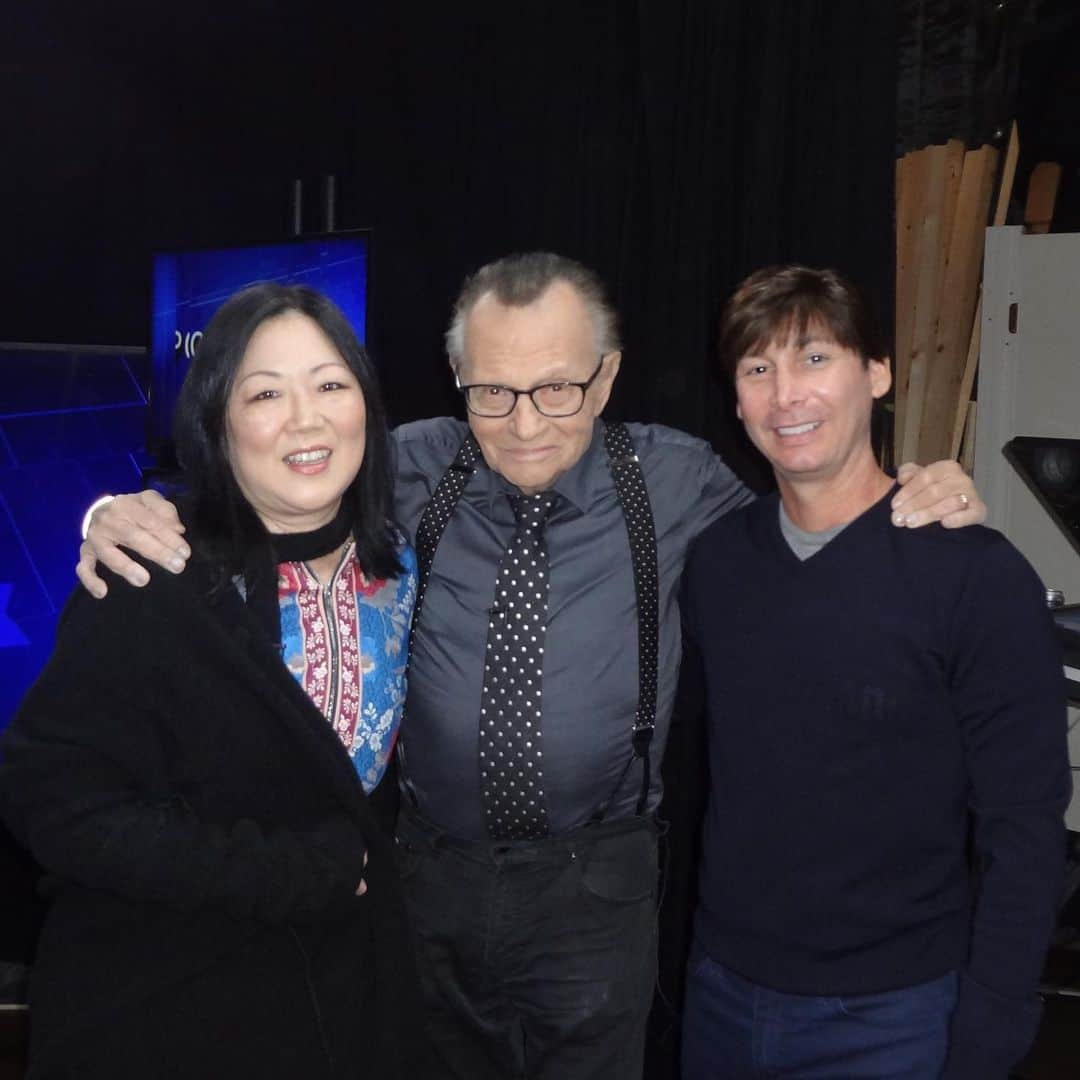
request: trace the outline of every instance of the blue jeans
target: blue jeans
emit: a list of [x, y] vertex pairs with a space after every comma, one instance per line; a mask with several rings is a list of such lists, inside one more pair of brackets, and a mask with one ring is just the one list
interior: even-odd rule
[[713, 961], [696, 943], [689, 966], [682, 1043], [684, 1080], [759, 1080], [782, 1077], [797, 1080], [932, 1080], [940, 1075], [946, 1058], [949, 1023], [956, 999], [957, 977], [955, 972], [916, 986], [886, 992], [818, 997], [778, 992], [755, 984]]

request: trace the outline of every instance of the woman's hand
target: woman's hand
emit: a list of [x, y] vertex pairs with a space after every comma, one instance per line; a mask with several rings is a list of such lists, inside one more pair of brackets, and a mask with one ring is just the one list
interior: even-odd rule
[[91, 518], [76, 568], [78, 579], [91, 595], [100, 600], [107, 594], [107, 586], [95, 570], [99, 561], [134, 586], [141, 587], [150, 580], [147, 571], [118, 548], [122, 544], [173, 573], [182, 573], [191, 550], [183, 539], [184, 528], [174, 506], [154, 490], [146, 490], [136, 495], [121, 495], [96, 509]]
[[981, 523], [986, 519], [987, 509], [975, 488], [972, 478], [964, 472], [956, 461], [945, 460], [923, 467], [908, 462], [900, 466], [897, 477], [902, 487], [892, 500], [892, 523], [900, 527], [915, 528], [938, 521], [946, 528], [957, 528]]

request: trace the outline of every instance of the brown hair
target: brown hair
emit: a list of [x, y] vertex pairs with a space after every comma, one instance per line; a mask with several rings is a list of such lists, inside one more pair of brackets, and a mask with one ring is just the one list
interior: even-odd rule
[[883, 359], [888, 354], [868, 304], [856, 286], [834, 270], [788, 265], [771, 267], [757, 271], [743, 281], [725, 305], [721, 319], [719, 338], [722, 370], [733, 380], [739, 359], [778, 341], [786, 341], [791, 334], [800, 339], [809, 331], [819, 327], [839, 345], [858, 353], [865, 365], [872, 359]]

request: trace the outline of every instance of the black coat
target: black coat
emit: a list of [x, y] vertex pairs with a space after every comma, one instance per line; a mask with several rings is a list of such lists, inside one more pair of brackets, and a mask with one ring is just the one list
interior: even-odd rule
[[[78, 589], [62, 615], [54, 654], [3, 738], [0, 795], [9, 825], [42, 863], [52, 900], [36, 958], [31, 987], [32, 1076], [111, 1077], [422, 1077], [426, 1071], [418, 1061], [419, 1002], [412, 948], [390, 835], [369, 801], [338, 738], [286, 668], [233, 589], [209, 599], [209, 574], [196, 563], [178, 578], [151, 567], [151, 584], [139, 591], [110, 575], [108, 597], [99, 603]], [[354, 895], [362, 876], [369, 892]]]

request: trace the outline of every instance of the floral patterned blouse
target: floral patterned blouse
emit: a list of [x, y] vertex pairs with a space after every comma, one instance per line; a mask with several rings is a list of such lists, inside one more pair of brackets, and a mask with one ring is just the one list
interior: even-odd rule
[[329, 582], [323, 585], [304, 562], [287, 562], [278, 565], [278, 592], [284, 661], [293, 675], [332, 726], [351, 758], [366, 793], [374, 790], [384, 774], [395, 746], [405, 698], [408, 632], [416, 595], [417, 574], [415, 553], [407, 544], [400, 547], [397, 554], [405, 571], [397, 578], [373, 579], [366, 576], [356, 560], [354, 542], [350, 542]]

